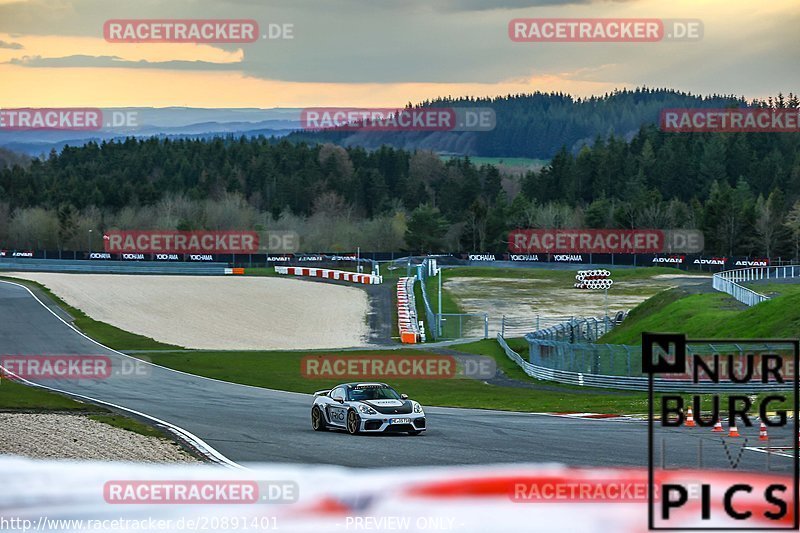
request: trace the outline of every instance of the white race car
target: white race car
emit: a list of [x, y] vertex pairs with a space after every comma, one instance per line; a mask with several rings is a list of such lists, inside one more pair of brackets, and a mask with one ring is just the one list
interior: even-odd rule
[[417, 435], [426, 430], [426, 418], [422, 407], [418, 402], [408, 399], [407, 395], [398, 393], [391, 387], [384, 383], [349, 383], [339, 385], [329, 390], [316, 391], [311, 412], [312, 428], [317, 431], [323, 431], [329, 428], [344, 429], [350, 434], [391, 432]]

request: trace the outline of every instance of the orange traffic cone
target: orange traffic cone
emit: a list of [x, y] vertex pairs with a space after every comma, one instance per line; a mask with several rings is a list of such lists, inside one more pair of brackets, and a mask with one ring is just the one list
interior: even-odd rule
[[740, 437], [740, 435], [734, 421], [731, 423], [729, 423], [729, 432], [728, 437]]
[[764, 422], [762, 420], [760, 424], [759, 439], [761, 441], [765, 441], [769, 440], [769, 438], [767, 432], [767, 428]]
[[722, 432], [723, 430], [721, 420], [718, 420], [714, 426], [712, 430], [712, 432]]
[[696, 425], [693, 415], [692, 407], [688, 407], [687, 415], [685, 423], [686, 428], [687, 427], [695, 427]]

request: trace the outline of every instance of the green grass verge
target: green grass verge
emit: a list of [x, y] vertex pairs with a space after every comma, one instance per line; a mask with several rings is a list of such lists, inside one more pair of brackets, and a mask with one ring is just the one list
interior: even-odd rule
[[0, 379], [0, 409], [38, 410], [43, 411], [84, 411], [106, 413], [107, 409], [91, 404], [79, 402], [66, 396], [45, 390], [41, 388], [25, 385], [5, 379]]
[[[460, 277], [464, 270], [472, 270], [468, 268], [456, 267], [458, 268], [444, 268], [441, 270], [442, 280], [442, 314], [455, 313], [462, 313], [464, 312], [450, 293], [445, 287], [446, 282], [449, 278]], [[439, 296], [438, 285], [439, 281], [438, 276], [426, 278], [426, 289], [433, 313], [439, 313]]]
[[267, 277], [277, 277], [282, 275], [276, 273], [273, 267], [244, 267], [244, 276]]
[[[298, 278], [303, 279], [301, 276], [292, 276], [276, 273], [273, 266], [268, 267], [244, 267], [244, 276], [267, 277], [271, 277]], [[301, 266], [312, 268], [322, 268], [352, 272], [356, 272], [357, 270], [355, 266], [340, 267], [341, 266], [332, 267], [328, 266], [322, 267], [316, 267], [312, 264], [305, 264]], [[365, 266], [365, 273], [370, 273], [369, 267]], [[282, 266], [278, 264], [274, 266]]]
[[[497, 386], [470, 379], [419, 380], [391, 380], [392, 386], [427, 405], [492, 409], [531, 412], [588, 411], [601, 413], [646, 412], [646, 395], [638, 393], [618, 393], [550, 384], [544, 389]], [[235, 352], [171, 353], [149, 354], [149, 358], [153, 363], [190, 373], [253, 386], [307, 393], [331, 387], [347, 379], [306, 379], [301, 372], [301, 361], [304, 356], [314, 354], [336, 353], [332, 352]], [[457, 350], [492, 357], [508, 376], [530, 383], [535, 383], [507, 358], [495, 341], [487, 340], [458, 346]], [[421, 355], [427, 352], [400, 349], [391, 351], [361, 351], [338, 353], [342, 357], [362, 355], [386, 356], [395, 355]]]
[[147, 425], [121, 415], [112, 414], [108, 409], [95, 405], [75, 400], [67, 396], [40, 388], [25, 385], [4, 379], [0, 379], [0, 408], [7, 411], [69, 413], [88, 413], [90, 418], [99, 422], [147, 436], [165, 437], [162, 433], [156, 429]]
[[133, 419], [119, 415], [89, 415], [91, 419], [117, 428], [129, 431], [146, 436], [164, 438], [165, 436], [163, 433], [155, 428], [139, 422]]
[[0, 276], [2, 280], [12, 281], [30, 288], [35, 291], [41, 291], [74, 319], [73, 325], [88, 336], [97, 341], [113, 349], [122, 351], [129, 350], [167, 350], [182, 349], [182, 347], [159, 342], [151, 338], [126, 331], [104, 322], [93, 319], [80, 310], [69, 305], [42, 284], [32, 281], [12, 277]]
[[794, 289], [789, 293], [749, 308], [744, 308], [730, 296], [720, 292], [689, 295], [677, 288], [658, 294], [634, 308], [624, 323], [601, 338], [599, 342], [613, 344], [640, 344], [642, 331], [686, 333], [690, 338], [795, 338], [800, 334], [800, 291]]
[[770, 283], [758, 282], [756, 283], [747, 283], [742, 285], [747, 287], [754, 291], [769, 297], [770, 298], [795, 294], [800, 294], [800, 283]]

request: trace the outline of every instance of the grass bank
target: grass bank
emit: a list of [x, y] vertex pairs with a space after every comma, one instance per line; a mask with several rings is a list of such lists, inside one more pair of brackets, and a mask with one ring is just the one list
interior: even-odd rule
[[763, 303], [747, 308], [725, 293], [688, 294], [680, 289], [674, 289], [660, 293], [634, 308], [624, 323], [600, 339], [601, 343], [620, 344], [641, 344], [641, 332], [672, 332], [685, 333], [691, 338], [797, 338], [800, 334], [800, 291], [796, 286], [789, 290], [782, 287], [786, 293]]
[[[533, 384], [534, 388], [495, 385], [472, 379], [391, 379], [391, 385], [426, 405], [491, 409], [530, 412], [548, 412], [571, 411], [610, 413], [632, 412], [641, 413], [646, 411], [646, 395], [573, 387], [535, 382], [506, 357], [496, 341], [487, 340], [454, 346], [458, 351], [491, 357], [508, 377]], [[148, 354], [148, 358], [154, 363], [178, 370], [213, 378], [260, 387], [306, 393], [331, 387], [348, 379], [311, 379], [304, 377], [301, 368], [303, 358], [310, 355], [335, 355], [343, 358], [367, 355], [378, 357], [405, 355], [420, 355], [443, 356], [427, 352], [400, 349], [390, 350], [339, 352], [226, 352], [170, 353]]]

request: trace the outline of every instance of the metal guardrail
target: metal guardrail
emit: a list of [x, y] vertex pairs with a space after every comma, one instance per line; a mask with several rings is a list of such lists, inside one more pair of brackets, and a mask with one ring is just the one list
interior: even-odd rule
[[562, 320], [545, 328], [538, 328], [532, 333], [528, 333], [533, 337], [541, 340], [562, 341], [576, 343], [583, 341], [592, 342], [596, 341], [625, 319], [627, 312], [621, 311], [612, 317], [608, 316], [579, 318], [573, 317], [568, 320]]
[[[614, 345], [582, 345], [590, 347], [606, 346], [596, 351], [588, 351], [585, 358], [575, 358], [572, 351], [572, 358], [561, 359], [563, 365], [547, 365], [544, 359], [536, 359], [531, 354], [531, 360], [537, 362], [528, 362], [519, 354], [509, 347], [504, 338], [498, 333], [497, 340], [507, 356], [518, 365], [528, 375], [536, 379], [580, 386], [638, 391], [648, 391], [648, 377], [641, 372], [641, 347]], [[654, 378], [654, 390], [661, 392], [676, 391], [687, 391], [701, 393], [742, 392], [742, 386], [731, 385], [730, 383], [712, 384], [707, 382], [695, 383], [689, 380]], [[616, 375], [603, 373], [614, 366], [601, 361], [603, 349], [621, 349], [629, 355], [626, 366], [629, 375]], [[794, 387], [790, 379], [783, 386], [772, 383], [766, 383], [748, 382], [748, 392], [790, 390]], [[689, 353], [695, 355], [717, 353], [727, 346], [708, 345], [708, 351], [698, 350]], [[555, 341], [537, 341], [533, 344], [529, 338], [531, 353], [534, 349], [534, 344], [541, 343], [563, 344], [572, 347], [579, 346], [568, 343], [555, 343]], [[638, 353], [638, 367], [634, 366], [630, 356]], [[584, 371], [576, 370], [583, 365], [588, 365]], [[561, 366], [567, 368], [555, 368]]]
[[713, 289], [729, 294], [744, 305], [752, 306], [770, 299], [768, 296], [759, 293], [738, 283], [742, 282], [775, 279], [800, 278], [800, 266], [796, 265], [781, 266], [753, 267], [723, 271], [713, 275], [712, 280]]
[[532, 331], [538, 331], [544, 328], [557, 325], [564, 322], [565, 317], [545, 317], [538, 315], [530, 317], [511, 317], [502, 315], [499, 333], [504, 337], [524, 336]]
[[438, 340], [440, 337], [440, 333], [438, 330], [437, 314], [433, 312], [427, 292], [426, 286], [426, 282], [428, 275], [428, 261], [426, 258], [422, 263], [422, 268], [417, 272], [420, 272], [420, 284], [424, 308], [429, 332], [432, 340]]
[[[484, 339], [489, 339], [489, 317], [487, 313], [442, 313], [438, 318], [440, 319], [438, 337], [440, 339], [454, 339], [473, 338], [480, 337]], [[477, 336], [475, 332], [481, 332]]]
[[45, 259], [6, 259], [0, 261], [0, 272], [5, 271], [80, 273], [148, 274], [177, 274], [200, 275], [225, 275], [228, 268], [228, 263], [203, 263], [138, 261], [96, 261]]

